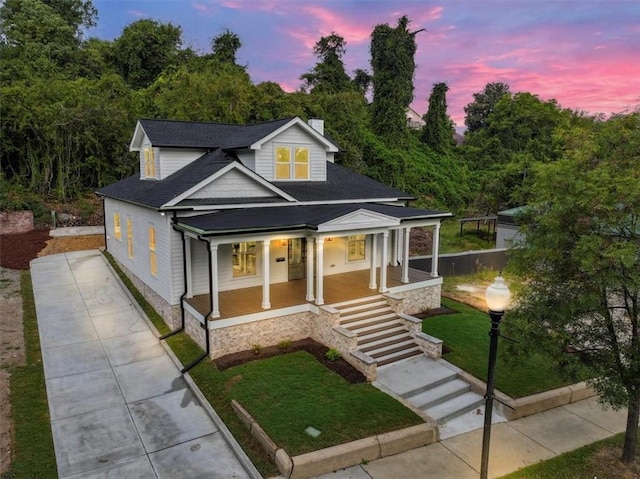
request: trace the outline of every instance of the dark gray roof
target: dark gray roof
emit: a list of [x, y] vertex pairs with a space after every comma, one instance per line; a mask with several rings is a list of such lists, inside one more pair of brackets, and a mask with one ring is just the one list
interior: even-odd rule
[[331, 162], [327, 162], [327, 182], [273, 182], [273, 184], [299, 201], [359, 200], [374, 199], [395, 199], [408, 200], [415, 198], [404, 192], [376, 181], [368, 177]]
[[220, 150], [216, 150], [203, 156], [162, 180], [144, 180], [137, 174], [100, 189], [96, 193], [100, 195], [155, 208], [159, 208], [165, 204], [191, 188], [221, 169], [237, 160], [233, 157]]
[[372, 211], [403, 220], [412, 220], [448, 217], [452, 215], [446, 212], [367, 203], [367, 204], [348, 203], [347, 204], [282, 206], [234, 209], [196, 216], [181, 218], [177, 222], [184, 227], [201, 231], [209, 235], [223, 234], [231, 232], [235, 233], [245, 231], [276, 231], [298, 229], [316, 230], [319, 225], [361, 209]]
[[[290, 117], [282, 119], [250, 125], [233, 124], [149, 119], [141, 119], [140, 123], [153, 146], [160, 147], [216, 148], [229, 149], [238, 149], [247, 147], [282, 127], [294, 118]], [[333, 144], [335, 142], [328, 138]]]

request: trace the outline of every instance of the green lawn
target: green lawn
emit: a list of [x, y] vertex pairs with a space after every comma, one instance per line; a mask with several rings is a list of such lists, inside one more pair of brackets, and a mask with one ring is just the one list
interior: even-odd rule
[[[423, 331], [442, 340], [451, 351], [443, 355], [443, 358], [478, 378], [486, 381], [488, 356], [490, 322], [487, 314], [469, 306], [446, 298], [442, 298], [443, 305], [458, 312], [456, 313], [427, 318], [423, 322]], [[505, 339], [500, 337], [499, 342], [495, 385], [497, 389], [510, 396], [516, 398], [563, 386], [569, 384], [553, 368], [550, 359], [539, 354], [534, 354], [516, 363], [507, 360], [504, 347]]]
[[21, 290], [23, 305], [23, 322], [26, 358], [26, 365], [10, 368], [11, 403], [15, 432], [12, 464], [8, 472], [1, 477], [9, 479], [28, 478], [48, 478], [57, 477], [57, 472], [46, 393], [37, 322], [30, 272], [26, 269], [21, 276]]
[[[477, 236], [476, 233], [475, 224], [470, 223], [465, 225], [462, 236], [460, 236], [460, 223], [455, 219], [447, 219], [442, 224], [440, 232], [440, 254], [452, 253], [479, 250], [490, 249], [495, 247], [495, 238], [488, 239], [485, 235]], [[486, 226], [481, 226], [481, 230], [486, 231]], [[424, 254], [431, 254], [429, 252]]]
[[640, 458], [636, 459], [635, 464], [625, 467], [619, 460], [621, 456], [624, 433], [612, 437], [580, 448], [528, 467], [502, 477], [501, 479], [589, 479], [636, 478], [640, 477]]

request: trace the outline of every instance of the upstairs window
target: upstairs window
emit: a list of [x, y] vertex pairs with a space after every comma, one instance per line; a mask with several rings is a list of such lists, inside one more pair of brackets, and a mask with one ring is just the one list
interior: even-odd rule
[[256, 263], [257, 242], [241, 242], [241, 243], [232, 243], [232, 262], [233, 278], [256, 275], [257, 274]]
[[152, 147], [148, 147], [144, 149], [144, 169], [146, 178], [156, 178], [155, 158], [154, 151]]
[[349, 262], [354, 261], [360, 261], [365, 260], [366, 235], [352, 235], [347, 237], [347, 258]]
[[113, 215], [114, 231], [114, 235], [117, 240], [121, 240], [121, 229], [120, 218], [120, 214], [116, 212]]
[[128, 255], [129, 259], [133, 259], [134, 255], [133, 244], [133, 239], [132, 234], [133, 234], [131, 218], [127, 218], [127, 241]]
[[309, 161], [310, 153], [308, 147], [277, 146], [275, 149], [275, 180], [288, 180], [292, 179], [301, 180], [305, 180], [309, 179]]
[[150, 271], [153, 276], [157, 276], [157, 265], [156, 248], [155, 227], [149, 227], [149, 242], [150, 264]]

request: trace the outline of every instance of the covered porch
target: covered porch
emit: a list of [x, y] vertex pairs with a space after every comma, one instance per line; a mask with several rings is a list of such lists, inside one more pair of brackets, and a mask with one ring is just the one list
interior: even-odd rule
[[[329, 305], [336, 303], [379, 294], [378, 289], [369, 289], [370, 269], [324, 276], [324, 302]], [[219, 308], [220, 316], [213, 319], [215, 320], [241, 316], [263, 312], [263, 286], [258, 286], [219, 292]], [[314, 301], [306, 301], [307, 283], [306, 278], [285, 282], [270, 284], [270, 295], [271, 309], [281, 309], [306, 304], [315, 304]], [[402, 281], [403, 268], [399, 266], [389, 266], [387, 270], [387, 285], [390, 293], [399, 287], [420, 287], [420, 284], [435, 279], [429, 273], [416, 269], [408, 268], [408, 283]], [[209, 294], [203, 294], [184, 299], [186, 303], [204, 317], [211, 311], [211, 299]], [[380, 280], [380, 268], [377, 268], [376, 273], [378, 284]]]

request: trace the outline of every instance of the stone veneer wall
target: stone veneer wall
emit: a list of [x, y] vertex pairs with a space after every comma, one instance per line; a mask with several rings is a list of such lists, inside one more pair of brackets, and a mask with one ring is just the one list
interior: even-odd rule
[[[439, 308], [441, 297], [441, 285], [429, 286], [419, 289], [397, 293], [393, 293], [390, 297], [386, 297], [390, 304], [396, 312], [411, 315], [419, 313], [429, 309]], [[394, 299], [396, 297], [403, 299]]]
[[180, 326], [181, 322], [181, 314], [179, 305], [171, 305], [135, 275], [125, 266], [116, 259], [116, 261], [121, 269], [132, 282], [136, 288], [151, 305], [155, 310], [164, 320], [172, 330]]
[[313, 313], [309, 312], [303, 312], [261, 320], [210, 330], [210, 357], [215, 358], [225, 355], [250, 349], [255, 345], [266, 346], [275, 345], [284, 340], [300, 340], [311, 336], [311, 325]]
[[10, 212], [0, 212], [0, 234], [13, 234], [29, 232], [34, 229], [34, 219], [32, 211], [12, 211]]
[[196, 318], [187, 310], [185, 310], [185, 331], [189, 337], [191, 337], [204, 351], [206, 346], [206, 333], [202, 323]]

